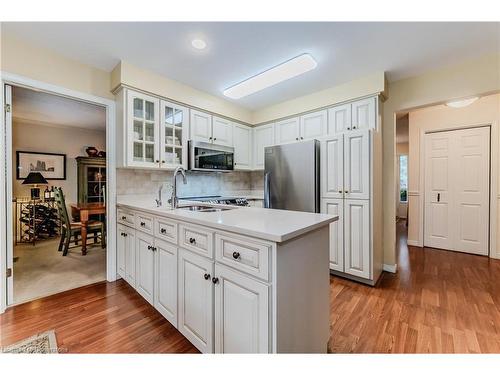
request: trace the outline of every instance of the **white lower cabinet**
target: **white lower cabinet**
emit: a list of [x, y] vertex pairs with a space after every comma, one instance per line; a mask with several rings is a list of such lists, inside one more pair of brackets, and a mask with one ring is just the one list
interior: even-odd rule
[[135, 288], [136, 275], [135, 268], [136, 262], [135, 245], [135, 230], [121, 224], [117, 224], [117, 273], [132, 286]]
[[322, 204], [322, 213], [334, 215], [338, 215], [338, 220], [329, 225], [330, 237], [330, 244], [329, 257], [330, 269], [335, 270], [340, 272], [344, 272], [344, 199], [323, 199]]
[[269, 353], [269, 286], [253, 279], [222, 265], [215, 264], [215, 353]]
[[177, 259], [178, 251], [177, 247], [163, 240], [159, 240], [155, 238], [155, 276], [154, 299], [154, 307], [173, 325], [177, 327]]
[[344, 200], [344, 220], [345, 242], [345, 249], [344, 272], [351, 275], [368, 279], [371, 277], [370, 271], [371, 267], [370, 250], [370, 209], [368, 200]]
[[150, 235], [137, 231], [136, 234], [136, 289], [140, 295], [150, 303], [154, 305], [155, 264], [154, 245], [154, 237]]
[[178, 260], [178, 330], [199, 350], [203, 353], [213, 353], [213, 294], [214, 290], [212, 281], [214, 265], [213, 261], [190, 252], [190, 251], [180, 248]]
[[117, 249], [117, 274], [121, 277], [125, 279], [126, 271], [125, 255], [127, 242], [125, 237], [126, 231], [126, 227], [120, 224], [117, 224], [117, 239], [116, 243]]

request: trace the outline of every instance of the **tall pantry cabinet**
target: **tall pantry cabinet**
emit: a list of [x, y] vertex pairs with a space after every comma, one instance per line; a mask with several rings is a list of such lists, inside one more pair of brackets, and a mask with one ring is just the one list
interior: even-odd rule
[[372, 285], [376, 283], [382, 271], [383, 265], [382, 232], [382, 203], [381, 174], [382, 150], [378, 98], [374, 97], [346, 104], [329, 109], [329, 135], [321, 140], [321, 212], [340, 216], [338, 221], [330, 224], [330, 269], [332, 273]]

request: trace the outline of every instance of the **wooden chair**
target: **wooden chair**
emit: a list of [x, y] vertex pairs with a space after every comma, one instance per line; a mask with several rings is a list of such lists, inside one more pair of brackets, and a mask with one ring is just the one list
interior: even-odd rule
[[[62, 224], [62, 228], [61, 237], [58, 249], [58, 251], [62, 251], [64, 247], [63, 256], [66, 256], [70, 248], [74, 248], [78, 246], [79, 235], [80, 237], [82, 224], [79, 222], [71, 222], [68, 213], [63, 192], [61, 188], [55, 187], [55, 199]], [[105, 249], [105, 226], [103, 222], [97, 221], [89, 221], [87, 224], [87, 228], [88, 238], [94, 238], [94, 243], [97, 243], [97, 239], [100, 239], [101, 247]], [[70, 247], [70, 243], [73, 236], [76, 245]]]

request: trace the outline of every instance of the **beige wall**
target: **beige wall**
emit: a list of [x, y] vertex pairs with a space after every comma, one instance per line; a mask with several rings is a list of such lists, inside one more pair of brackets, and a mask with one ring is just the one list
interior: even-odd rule
[[160, 96], [211, 112], [231, 118], [246, 123], [251, 123], [252, 119], [252, 112], [245, 108], [218, 97], [209, 94], [168, 78], [137, 67], [122, 60], [114, 69], [111, 75], [112, 79], [111, 85], [113, 89], [123, 84], [138, 88]]
[[[413, 111], [409, 114], [410, 148], [409, 160], [410, 168], [409, 180], [410, 202], [410, 214], [408, 239], [410, 243], [422, 245], [421, 240], [423, 235], [421, 222], [423, 213], [420, 211], [423, 199], [423, 177], [420, 172], [422, 160], [421, 150], [424, 146], [422, 138], [425, 132], [458, 128], [479, 125], [492, 125], [492, 137], [496, 137], [491, 140], [492, 155], [491, 166], [498, 165], [498, 148], [499, 142], [498, 128], [500, 121], [500, 94], [483, 97], [469, 106], [462, 108], [451, 108], [444, 105], [439, 105]], [[500, 190], [494, 195], [500, 197]], [[492, 171], [492, 178], [496, 175]]]
[[[78, 128], [48, 126], [39, 124], [26, 123], [14, 121], [12, 135], [13, 147], [12, 166], [13, 174], [12, 178], [13, 182], [13, 197], [30, 196], [30, 186], [22, 185], [22, 180], [16, 180], [16, 151], [31, 151], [57, 153], [66, 154], [66, 180], [48, 180], [50, 187], [52, 185], [61, 187], [65, 193], [67, 203], [77, 202], [77, 169], [76, 156], [86, 156], [85, 149], [88, 146], [93, 146], [100, 150], [105, 150], [106, 144], [106, 136], [104, 131], [90, 130]], [[46, 187], [42, 186], [41, 191]]]
[[393, 214], [386, 215], [395, 211], [394, 188], [396, 184], [395, 167], [395, 113], [404, 110], [441, 103], [454, 98], [461, 98], [479, 94], [498, 92], [500, 88], [500, 55], [494, 54], [440, 69], [431, 71], [419, 76], [391, 83], [388, 88], [388, 100], [384, 103], [383, 112], [383, 140], [384, 154], [383, 159], [384, 223], [384, 264], [396, 264], [395, 242], [396, 238], [395, 225], [395, 219]]
[[253, 113], [252, 124], [258, 124], [301, 113], [336, 104], [342, 102], [366, 96], [385, 92], [386, 86], [386, 82], [384, 72], [376, 72], [368, 76], [333, 87], [307, 95], [283, 102], [258, 110]]
[[56, 85], [84, 93], [106, 98], [114, 99], [114, 95], [110, 91], [110, 73], [81, 63], [67, 58], [50, 50], [38, 47], [23, 40], [17, 39], [2, 33], [1, 38], [1, 43], [0, 70], [5, 72], [14, 73], [29, 78]]

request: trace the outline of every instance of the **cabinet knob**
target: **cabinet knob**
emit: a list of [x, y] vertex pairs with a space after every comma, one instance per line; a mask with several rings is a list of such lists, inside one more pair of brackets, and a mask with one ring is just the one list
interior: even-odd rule
[[196, 239], [194, 238], [189, 238], [189, 242], [192, 244], [194, 244], [196, 241]]
[[152, 246], [148, 245], [147, 248], [148, 250], [152, 250]]
[[233, 252], [233, 253], [232, 255], [234, 259], [239, 259], [240, 257], [240, 253], [238, 252]]
[[161, 163], [165, 163], [165, 160], [162, 160]]
[[345, 190], [344, 193], [346, 193], [346, 194], [350, 192], [347, 190]]
[[346, 128], [349, 130], [351, 130], [351, 127]]
[[297, 136], [296, 138], [297, 142], [299, 139]]
[[156, 247], [152, 247], [152, 250], [156, 252], [157, 250], [157, 248]]
[[304, 137], [301, 137], [301, 140], [304, 140]]
[[210, 274], [206, 273], [204, 275], [204, 279], [207, 280], [210, 278]]
[[212, 137], [209, 137], [209, 140], [212, 140]]
[[126, 216], [122, 216], [121, 218], [122, 220], [126, 220]]
[[356, 126], [353, 126], [353, 129], [356, 129]]
[[216, 139], [218, 138], [213, 138], [214, 141], [218, 140]]
[[143, 227], [145, 226], [145, 222], [141, 222], [140, 224], [142, 228]]
[[213, 277], [215, 278], [212, 278], [212, 281], [214, 284], [218, 284], [219, 283], [219, 279], [217, 277]]
[[338, 193], [342, 194], [343, 191], [341, 190], [339, 190]]
[[160, 159], [159, 161], [158, 159], [154, 162], [159, 163], [160, 163]]
[[166, 233], [166, 229], [165, 228], [161, 228], [160, 231], [160, 233], [165, 234]]

